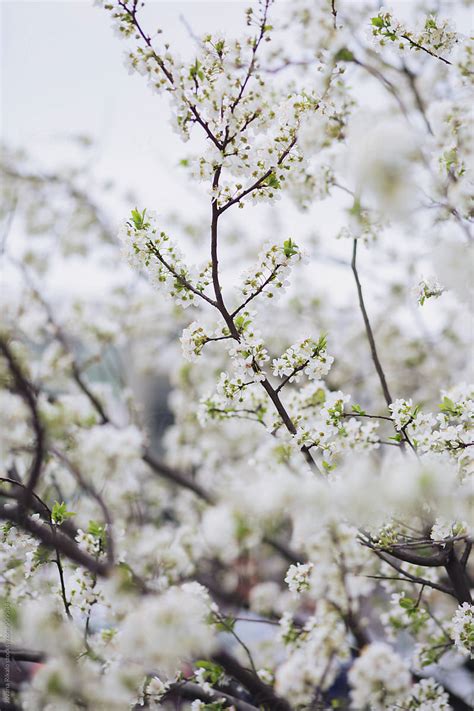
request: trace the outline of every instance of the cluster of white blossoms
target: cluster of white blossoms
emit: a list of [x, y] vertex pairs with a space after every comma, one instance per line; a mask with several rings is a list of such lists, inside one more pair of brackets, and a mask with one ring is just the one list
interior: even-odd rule
[[140, 466], [139, 461], [141, 452], [144, 445], [144, 437], [142, 432], [134, 425], [118, 428], [108, 423], [80, 430], [76, 436], [76, 445], [74, 455], [78, 465], [82, 462], [88, 462], [88, 469], [97, 484], [105, 472], [111, 477], [117, 476], [123, 485], [127, 474], [131, 478], [132, 474], [136, 474]]
[[301, 564], [291, 565], [286, 574], [285, 581], [288, 585], [290, 591], [294, 593], [300, 593], [306, 590], [308, 590], [310, 585], [309, 580], [311, 572], [314, 566], [311, 562], [306, 564]]
[[307, 444], [316, 444], [324, 453], [325, 459], [329, 460], [340, 454], [346, 449], [350, 449], [360, 451], [378, 448], [380, 439], [379, 432], [379, 421], [375, 418], [357, 419], [357, 406], [351, 414], [344, 411], [345, 406], [351, 399], [350, 395], [337, 391], [332, 391], [321, 381], [314, 381], [292, 393], [289, 402], [289, 410], [297, 423], [297, 434], [298, 440]]
[[209, 333], [204, 326], [196, 321], [194, 321], [182, 331], [180, 339], [183, 355], [185, 359], [191, 362], [195, 362], [201, 354], [204, 347], [208, 342], [224, 340], [230, 338], [227, 327], [216, 328]]
[[466, 535], [469, 527], [467, 522], [455, 521], [450, 521], [439, 516], [432, 527], [430, 536], [433, 541], [441, 541], [459, 536]]
[[379, 47], [392, 46], [402, 52], [406, 50], [425, 51], [439, 55], [449, 54], [459, 40], [459, 35], [453, 30], [448, 19], [441, 19], [434, 15], [429, 15], [424, 19], [423, 28], [414, 31], [395, 18], [390, 10], [381, 9], [376, 16], [371, 18], [371, 34], [374, 40], [374, 45]]
[[[468, 220], [472, 218], [472, 196], [474, 188], [474, 179], [472, 165], [474, 150], [474, 139], [469, 129], [470, 123], [469, 117], [466, 113], [468, 109], [464, 102], [458, 102], [447, 99], [431, 105], [428, 114], [433, 133], [431, 141], [433, 149], [428, 158], [431, 163], [434, 174], [440, 175], [441, 183], [438, 187], [437, 191], [442, 203], [448, 203], [447, 208], [455, 209], [463, 218]], [[447, 219], [449, 213], [443, 218]]]
[[357, 239], [366, 244], [369, 245], [376, 241], [386, 227], [386, 223], [373, 209], [369, 210], [361, 206], [359, 201], [355, 200], [353, 205], [347, 212], [348, 216], [347, 225], [343, 226], [338, 235], [339, 238], [352, 239]]
[[434, 275], [426, 278], [422, 278], [418, 283], [414, 290], [418, 302], [422, 307], [426, 301], [431, 298], [439, 298], [444, 293], [445, 289]]
[[157, 225], [157, 214], [153, 212], [147, 213], [146, 209], [141, 212], [135, 209], [132, 213], [131, 219], [124, 222], [118, 236], [122, 242], [124, 254], [132, 267], [139, 270], [144, 269], [155, 287], [161, 289], [178, 304], [184, 308], [192, 304], [195, 300], [196, 296], [203, 292], [210, 282], [210, 276], [207, 268], [195, 277], [184, 263], [182, 254], [178, 247], [174, 245], [164, 231], [160, 231]]
[[270, 360], [262, 337], [256, 337], [249, 340], [242, 340], [236, 345], [230, 347], [228, 351], [238, 379], [247, 378], [251, 378], [254, 382], [265, 380], [265, 375], [262, 369], [266, 361]]
[[[67, 588], [70, 604], [73, 614], [78, 613], [86, 619], [90, 619], [92, 612], [97, 605], [107, 606], [107, 600], [95, 574], [88, 570], [78, 567], [68, 577]], [[75, 539], [80, 547], [97, 560], [104, 560], [106, 549], [106, 536], [111, 533], [106, 531], [105, 527], [91, 520], [87, 532], [79, 528]]]
[[247, 302], [261, 294], [270, 299], [283, 294], [288, 284], [286, 280], [293, 264], [302, 260], [304, 256], [298, 246], [290, 238], [281, 245], [265, 245], [259, 254], [257, 261], [258, 267], [252, 267], [244, 274], [241, 292]]
[[321, 696], [333, 683], [342, 664], [346, 663], [350, 657], [350, 650], [342, 621], [329, 606], [322, 605], [316, 616], [310, 616], [302, 629], [293, 625], [289, 615], [284, 615], [281, 620], [281, 635], [287, 651], [287, 659], [277, 667], [275, 678], [275, 689], [282, 695], [305, 708], [314, 699], [315, 687]]
[[389, 641], [395, 642], [397, 636], [401, 630], [419, 634], [423, 627], [429, 627], [428, 633], [432, 631], [432, 621], [425, 607], [406, 595], [405, 592], [398, 593], [392, 593], [390, 603], [392, 608], [381, 616], [381, 621], [386, 628]]
[[391, 412], [391, 416], [398, 431], [403, 429], [402, 428], [408, 425], [413, 420], [417, 413], [414, 411], [412, 399], [406, 400], [399, 398], [388, 406]]
[[400, 700], [389, 709], [401, 709], [404, 711], [448, 711], [452, 708], [449, 702], [449, 697], [446, 691], [433, 678], [423, 678], [411, 688], [406, 698]]
[[317, 341], [310, 337], [301, 340], [288, 348], [279, 358], [273, 359], [272, 364], [272, 371], [275, 376], [288, 379], [289, 382], [299, 382], [304, 374], [311, 380], [318, 380], [329, 373], [331, 366], [334, 361], [333, 357], [327, 354], [326, 348], [327, 344], [325, 336], [321, 336]]
[[472, 425], [474, 402], [474, 394], [472, 385], [462, 384], [450, 390], [442, 392], [443, 398], [439, 406], [440, 412], [435, 415], [431, 413], [424, 413], [419, 406], [414, 407], [411, 399], [407, 400], [398, 399], [389, 406], [396, 429], [405, 435], [419, 453], [426, 453], [430, 452], [442, 454], [446, 453], [452, 456], [457, 462], [463, 477], [469, 476], [473, 470], [473, 456], [470, 448], [472, 440]]
[[461, 605], [457, 610], [452, 620], [452, 637], [457, 649], [462, 654], [474, 658], [474, 606], [466, 602]]
[[450, 175], [460, 180], [470, 172], [470, 161], [474, 148], [474, 140], [470, 131], [466, 115], [466, 105], [446, 100], [431, 107], [429, 115], [430, 120], [433, 125], [434, 140], [437, 150], [435, 154], [442, 172], [446, 175]]
[[[38, 549], [38, 542], [31, 536], [20, 530], [15, 526], [7, 523], [0, 526], [0, 561], [4, 572], [2, 577], [5, 588], [15, 598], [21, 598], [28, 592], [28, 580], [41, 561]], [[40, 521], [40, 516], [36, 513], [35, 520]], [[0, 483], [0, 493], [2, 487]]]
[[197, 51], [193, 56], [183, 59], [170, 52], [159, 31], [155, 37], [145, 37], [140, 24], [140, 9], [131, 2], [119, 3], [115, 0], [103, 6], [110, 11], [119, 34], [124, 38], [137, 37], [138, 47], [127, 49], [125, 59], [128, 69], [145, 77], [152, 91], [169, 95], [173, 111], [173, 126], [184, 140], [189, 139], [192, 126], [199, 125], [211, 140], [205, 152], [189, 156], [181, 161], [193, 178], [206, 182], [219, 207], [224, 208], [230, 203], [236, 203], [243, 208], [246, 196], [253, 203], [279, 198], [286, 181], [292, 182], [294, 176], [307, 189], [312, 176], [305, 165], [304, 156], [298, 145], [298, 129], [306, 115], [323, 114], [327, 127], [326, 146], [342, 138], [349, 102], [341, 100], [341, 67], [323, 72], [318, 90], [300, 91], [294, 82], [273, 83], [263, 67], [257, 50], [270, 42], [272, 26], [265, 21], [269, 4], [262, 3], [254, 18], [251, 12], [249, 26], [257, 28], [240, 41], [217, 34], [206, 34], [199, 38]]
[[144, 701], [153, 709], [153, 705], [158, 705], [162, 699], [169, 687], [169, 684], [164, 682], [157, 676], [153, 676], [150, 680], [146, 686], [144, 694]]
[[179, 662], [196, 653], [209, 653], [214, 643], [214, 634], [207, 622], [210, 611], [210, 602], [199, 588], [198, 583], [189, 583], [165, 591], [162, 595], [146, 597], [127, 615], [121, 627], [118, 641], [123, 655], [137, 664], [150, 668], [164, 669], [168, 676], [172, 676], [179, 668]]
[[355, 708], [364, 708], [369, 704], [374, 711], [382, 711], [392, 704], [396, 704], [400, 696], [405, 696], [409, 690], [411, 683], [410, 671], [403, 659], [386, 644], [381, 642], [374, 642], [366, 647], [354, 663], [349, 672], [349, 679], [351, 686], [351, 695], [352, 703]]

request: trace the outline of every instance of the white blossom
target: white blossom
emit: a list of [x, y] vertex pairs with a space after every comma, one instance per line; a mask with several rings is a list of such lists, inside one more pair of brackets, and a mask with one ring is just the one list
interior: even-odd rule
[[385, 709], [388, 705], [396, 703], [399, 696], [407, 694], [410, 684], [410, 671], [399, 655], [394, 652], [389, 646], [381, 642], [374, 642], [365, 648], [360, 656], [354, 663], [349, 673], [349, 681], [352, 689], [351, 694], [352, 703], [354, 708], [363, 708], [368, 704], [376, 711]]
[[473, 657], [474, 639], [474, 606], [466, 602], [457, 609], [452, 621], [452, 637], [457, 649], [461, 654]]

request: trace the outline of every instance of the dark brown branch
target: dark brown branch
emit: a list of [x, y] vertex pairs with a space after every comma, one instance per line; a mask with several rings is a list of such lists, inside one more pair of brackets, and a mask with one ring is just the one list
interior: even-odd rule
[[[66, 614], [70, 619], [70, 603], [67, 599], [64, 577], [64, 573], [59, 551], [56, 545], [55, 550], [56, 555], [54, 559], [59, 574], [61, 594]], [[48, 505], [35, 493], [33, 491], [32, 500], [32, 504], [35, 500], [39, 503], [39, 507], [30, 506], [29, 508], [34, 510], [40, 508], [39, 513], [46, 517], [54, 535], [56, 535], [56, 529], [52, 519], [52, 512]], [[5, 477], [0, 477], [0, 482], [5, 482], [18, 487], [23, 491], [26, 488], [22, 482], [18, 480]], [[2, 491], [0, 491], [0, 496], [8, 496], [15, 499], [17, 501], [22, 502], [22, 498]]]
[[266, 30], [268, 11], [270, 3], [270, 0], [265, 0], [264, 8], [260, 22], [259, 33], [254, 42], [252, 49], [251, 61], [250, 61], [246, 75], [242, 83], [238, 94], [230, 108], [231, 113], [234, 113], [235, 109], [242, 98], [255, 66], [257, 52], [263, 38]]
[[294, 368], [292, 372], [287, 376], [283, 380], [276, 389], [276, 392], [279, 393], [288, 383], [292, 378], [306, 367], [310, 362], [310, 358], [300, 365]]
[[258, 676], [241, 666], [234, 657], [227, 652], [223, 650], [216, 653], [213, 657], [214, 661], [221, 665], [229, 675], [233, 677], [243, 685], [250, 693], [255, 704], [269, 711], [291, 711], [291, 707], [287, 700], [280, 697], [275, 693], [272, 687], [262, 682]]
[[460, 604], [467, 603], [472, 604], [472, 599], [469, 582], [467, 576], [465, 568], [462, 564], [457, 555], [454, 545], [452, 545], [449, 553], [449, 557], [444, 567], [452, 585], [456, 596]]
[[395, 99], [397, 102], [403, 115], [408, 119], [408, 112], [394, 84], [383, 75], [378, 69], [367, 64], [355, 58], [352, 61], [358, 66], [365, 70], [384, 86]]
[[110, 422], [105, 410], [100, 401], [91, 390], [83, 377], [80, 369], [75, 360], [73, 360], [72, 367], [73, 378], [80, 389], [89, 400], [96, 410], [101, 420], [102, 424], [106, 424]]
[[99, 415], [102, 424], [110, 423], [110, 419], [100, 401], [90, 388], [83, 377], [81, 369], [68, 342], [66, 335], [61, 327], [54, 318], [52, 310], [41, 294], [38, 289], [31, 284], [31, 279], [28, 283], [33, 292], [40, 302], [45, 310], [49, 321], [59, 342], [67, 353], [72, 357], [72, 373], [75, 381], [79, 388], [89, 400]]
[[35, 435], [35, 449], [32, 463], [30, 469], [26, 486], [22, 505], [27, 509], [30, 505], [34, 490], [40, 477], [45, 453], [45, 444], [46, 434], [42, 423], [37, 405], [36, 394], [32, 385], [24, 374], [7, 341], [0, 337], [0, 352], [3, 353], [14, 381], [14, 389], [19, 394], [26, 404], [30, 412], [31, 416], [32, 425]]
[[270, 546], [276, 551], [288, 562], [292, 564], [304, 562], [304, 556], [293, 550], [288, 546], [284, 543], [273, 538], [265, 537], [262, 541]]
[[[403, 567], [382, 552], [374, 548], [371, 548], [377, 556], [395, 570], [404, 576], [404, 580], [434, 589], [449, 595], [455, 596], [453, 591], [446, 587], [436, 583], [412, 574], [404, 570]], [[379, 578], [383, 579], [387, 576], [366, 576], [368, 577]]]
[[407, 40], [414, 49], [420, 50], [441, 61], [446, 64], [451, 66], [452, 64], [450, 61], [439, 55], [438, 55], [422, 45], [419, 44], [407, 35], [403, 34], [401, 37]]
[[219, 690], [214, 690], [211, 692], [207, 692], [200, 686], [193, 682], [185, 681], [173, 683], [161, 701], [182, 700], [186, 700], [190, 701], [199, 700], [208, 703], [214, 703], [220, 699], [225, 699], [226, 705], [234, 707], [238, 711], [258, 711], [257, 707], [253, 705]]
[[[173, 75], [171, 73], [166, 67], [162, 59], [157, 55], [152, 46], [151, 39], [143, 30], [137, 18], [137, 10], [135, 4], [133, 9], [129, 9], [126, 3], [119, 0], [119, 4], [129, 15], [132, 19], [134, 25], [145, 43], [151, 51], [154, 58], [163, 73], [171, 86], [171, 88], [175, 86]], [[203, 129], [208, 137], [220, 151], [223, 147], [222, 144], [211, 131], [208, 124], [200, 115], [195, 105], [188, 102], [189, 109], [193, 115], [195, 120]]]
[[108, 563], [102, 562], [91, 556], [84, 551], [73, 541], [67, 536], [57, 530], [52, 531], [48, 525], [37, 521], [24, 515], [24, 510], [19, 507], [9, 504], [5, 504], [0, 507], [0, 518], [15, 524], [39, 540], [45, 546], [53, 550], [57, 550], [63, 555], [92, 572], [102, 576], [107, 576], [110, 571], [110, 567]]
[[[265, 181], [273, 173], [274, 169], [270, 168], [249, 187], [243, 190], [236, 196], [232, 198], [221, 207], [218, 209], [219, 215], [223, 213], [233, 205], [239, 202], [250, 193], [257, 189], [262, 187]], [[283, 152], [277, 162], [277, 166], [282, 164], [296, 143], [297, 140], [296, 135], [287, 147]]]
[[244, 302], [237, 307], [231, 314], [232, 319], [254, 299], [263, 292], [264, 288], [274, 279], [281, 265], [277, 265], [271, 272], [270, 274], [259, 287], [246, 298]]
[[187, 477], [179, 471], [156, 459], [154, 457], [150, 452], [145, 452], [142, 457], [143, 461], [148, 464], [153, 471], [168, 480], [184, 488], [191, 490], [199, 497], [208, 503], [213, 503], [213, 497], [196, 482]]
[[[286, 410], [277, 392], [266, 378], [261, 383], [263, 387], [269, 396], [288, 431], [292, 434], [296, 434], [296, 428], [290, 416]], [[322, 473], [313, 458], [307, 446], [303, 446], [301, 450], [307, 462], [311, 468], [320, 474]]]
[[353, 241], [353, 251], [351, 265], [356, 284], [360, 309], [363, 317], [366, 333], [369, 343], [373, 362], [378, 375], [387, 406], [393, 402], [387, 383], [384, 371], [381, 364], [378, 354], [373, 333], [367, 312], [363, 296], [362, 288], [356, 264], [357, 256], [357, 246], [358, 242], [356, 238]]
[[113, 566], [114, 560], [114, 543], [112, 531], [112, 520], [107, 506], [103, 498], [96, 489], [93, 484], [86, 480], [77, 466], [63, 453], [53, 446], [50, 450], [56, 458], [60, 460], [72, 474], [85, 493], [95, 500], [101, 509], [106, 524], [105, 538], [106, 536], [106, 553], [109, 564]]
[[45, 659], [44, 653], [14, 647], [10, 648], [4, 644], [0, 644], [0, 659], [8, 658], [17, 661], [23, 662], [42, 663]]
[[433, 135], [433, 131], [427, 116], [424, 104], [417, 86], [416, 81], [417, 76], [405, 65], [403, 67], [403, 72], [407, 78], [408, 82], [414, 98], [416, 106], [425, 124], [427, 130], [430, 135]]
[[472, 549], [472, 541], [467, 540], [461, 559], [461, 565], [465, 568], [466, 568]]
[[[222, 295], [222, 291], [219, 279], [218, 231], [218, 222], [220, 214], [216, 198], [213, 198], [211, 208], [211, 251], [212, 279], [216, 304], [228, 328], [231, 335], [235, 340], [240, 341], [240, 336], [233, 319], [226, 306]], [[215, 170], [213, 181], [213, 189], [218, 188], [221, 171], [220, 167]]]
[[218, 306], [216, 302], [205, 294], [197, 289], [184, 277], [173, 269], [163, 257], [156, 246], [150, 241], [148, 244], [149, 248], [156, 257], [165, 267], [180, 283], [184, 287], [210, 304], [215, 307]]

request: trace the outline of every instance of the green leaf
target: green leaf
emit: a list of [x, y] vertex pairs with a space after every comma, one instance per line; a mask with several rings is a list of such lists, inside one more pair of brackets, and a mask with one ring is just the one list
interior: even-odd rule
[[213, 662], [206, 660], [198, 660], [195, 664], [196, 667], [205, 670], [205, 680], [208, 681], [213, 685], [218, 683], [223, 676], [225, 672], [223, 667]]
[[349, 62], [354, 61], [355, 58], [353, 53], [348, 49], [344, 47], [339, 50], [336, 54], [334, 58], [335, 62], [342, 61]]
[[189, 78], [194, 79], [199, 78], [202, 82], [205, 78], [205, 77], [204, 73], [201, 68], [202, 66], [198, 59], [196, 59], [195, 63], [190, 68]]
[[52, 522], [57, 525], [61, 525], [65, 520], [74, 516], [76, 512], [68, 511], [65, 503], [63, 502], [60, 503], [56, 501], [53, 506], [51, 516]]
[[364, 415], [367, 413], [357, 404], [353, 404], [352, 407], [352, 412], [359, 415]]
[[249, 325], [251, 324], [251, 320], [242, 315], [240, 315], [235, 318], [234, 322], [236, 327], [239, 332], [240, 333], [241, 333], [246, 330]]
[[220, 40], [216, 42], [215, 46], [216, 52], [217, 52], [219, 56], [222, 56], [225, 44], [225, 42], [224, 40]]
[[10, 598], [5, 596], [6, 597], [0, 597], [0, 622], [4, 625], [4, 629], [8, 627], [18, 628], [20, 623], [19, 609], [15, 606]]
[[35, 564], [40, 565], [50, 562], [51, 556], [51, 550], [45, 547], [46, 546], [39, 545], [35, 552], [33, 557]]
[[327, 334], [322, 334], [319, 339], [317, 345], [317, 352], [318, 354], [323, 351], [327, 349]]
[[87, 532], [96, 538], [100, 540], [103, 545], [105, 544], [105, 527], [97, 522], [93, 521], [90, 521], [87, 530]]
[[276, 175], [272, 172], [261, 184], [274, 189], [280, 189], [281, 185]]
[[453, 417], [460, 416], [462, 413], [461, 408], [454, 403], [448, 396], [444, 396], [443, 400], [439, 407], [442, 412]]
[[297, 245], [293, 242], [291, 238], [290, 238], [283, 243], [283, 249], [285, 256], [289, 258], [299, 253], [299, 249]]
[[384, 23], [382, 18], [378, 16], [371, 18], [371, 22], [372, 26], [380, 28], [382, 28], [384, 27]]
[[229, 617], [223, 617], [215, 624], [217, 631], [232, 632], [235, 626], [236, 622], [235, 618]]
[[360, 218], [362, 214], [362, 206], [359, 198], [355, 197], [354, 200], [352, 207], [348, 209], [348, 213], [358, 218]]
[[136, 208], [131, 211], [132, 222], [134, 226], [137, 230], [142, 230], [145, 226], [145, 220], [146, 208], [141, 212]]

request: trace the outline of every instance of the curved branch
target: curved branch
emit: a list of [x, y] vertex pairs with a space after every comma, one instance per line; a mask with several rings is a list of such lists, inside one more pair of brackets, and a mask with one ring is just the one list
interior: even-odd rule
[[92, 572], [103, 577], [107, 576], [110, 571], [110, 564], [102, 562], [91, 556], [84, 551], [73, 541], [69, 537], [58, 531], [53, 531], [46, 525], [24, 515], [24, 510], [18, 506], [14, 506], [10, 504], [5, 504], [0, 507], [0, 518], [15, 524], [38, 539], [45, 546], [53, 550], [57, 550], [71, 560], [77, 563]]

